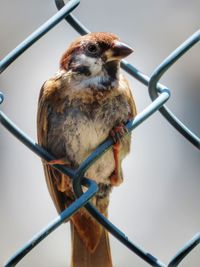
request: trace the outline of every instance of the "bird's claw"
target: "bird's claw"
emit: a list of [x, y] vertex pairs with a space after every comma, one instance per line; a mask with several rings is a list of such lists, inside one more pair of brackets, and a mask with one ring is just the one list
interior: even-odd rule
[[110, 131], [110, 135], [112, 138], [114, 142], [115, 143], [121, 142], [120, 141], [125, 134], [128, 133], [128, 128], [127, 130], [126, 126], [122, 123], [116, 126]]
[[65, 160], [67, 159], [64, 159], [60, 158], [62, 159], [57, 159], [51, 160], [46, 162], [46, 164], [51, 166], [54, 165], [66, 165], [69, 163]]

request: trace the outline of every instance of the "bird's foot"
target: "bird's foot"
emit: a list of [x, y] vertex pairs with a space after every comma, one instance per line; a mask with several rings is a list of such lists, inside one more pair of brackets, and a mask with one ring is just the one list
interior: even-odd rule
[[116, 126], [110, 131], [110, 135], [112, 138], [115, 144], [120, 142], [123, 136], [127, 133], [128, 133], [128, 128], [127, 130], [126, 126], [122, 123]]

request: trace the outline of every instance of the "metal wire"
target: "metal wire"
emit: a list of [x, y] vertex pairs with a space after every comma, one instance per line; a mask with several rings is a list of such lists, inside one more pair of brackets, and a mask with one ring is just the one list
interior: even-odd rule
[[5, 265], [5, 267], [9, 267], [14, 266], [27, 254], [41, 241], [45, 238], [59, 226], [68, 219], [77, 211], [87, 203], [95, 194], [98, 190], [98, 187], [95, 182], [92, 181], [85, 178], [84, 178], [82, 182], [86, 186], [90, 188], [79, 198], [74, 202], [50, 223], [30, 240], [19, 250], [13, 255]]
[[[92, 197], [97, 192], [98, 188], [95, 182], [84, 178], [85, 171], [105, 152], [112, 147], [113, 141], [110, 137], [105, 142], [100, 145], [76, 170], [72, 170], [59, 165], [54, 165], [55, 168], [72, 178], [74, 191], [77, 197], [76, 201], [47, 226], [37, 234], [10, 258], [4, 267], [9, 267], [14, 266], [40, 242], [78, 210], [83, 206], [92, 214], [96, 220], [100, 223], [114, 236], [127, 247], [137, 255], [152, 266], [163, 267], [176, 267], [192, 249], [200, 243], [200, 232], [194, 237], [175, 255], [168, 265], [166, 265], [156, 258], [129, 240], [124, 233], [123, 233], [100, 213], [96, 209], [89, 201]], [[168, 88], [158, 83], [159, 79], [171, 65], [194, 45], [200, 40], [200, 32], [198, 31], [179, 47], [155, 70], [150, 78], [126, 61], [122, 61], [121, 67], [131, 75], [145, 85], [149, 87], [149, 93], [153, 102], [136, 116], [134, 120], [127, 123], [126, 126], [130, 132], [137, 127], [154, 113], [159, 110], [170, 123], [188, 140], [199, 149], [200, 147], [200, 139], [182, 123], [178, 120], [172, 112], [164, 106], [170, 96], [170, 92]], [[9, 65], [27, 49], [63, 19], [65, 18], [70, 25], [78, 32], [83, 35], [90, 31], [78, 21], [70, 12], [78, 6], [80, 0], [72, 0], [65, 5], [64, 0], [55, 0], [56, 6], [60, 11], [58, 12], [19, 45], [0, 62], [0, 73], [4, 71]], [[54, 156], [49, 153], [32, 140], [24, 133], [0, 110], [0, 122], [4, 127], [37, 155], [47, 161], [54, 159]], [[87, 185], [88, 189], [84, 194], [81, 185]], [[0, 104], [4, 101], [4, 96], [0, 92]]]
[[72, 11], [79, 5], [80, 1], [81, 0], [73, 0], [69, 2], [64, 6], [64, 7], [47, 21], [40, 27], [35, 31], [19, 45], [4, 58], [0, 63], [0, 73], [4, 71], [10, 64], [26, 50], [39, 39], [43, 36], [51, 29], [55, 26]]
[[[154, 71], [150, 79], [149, 84], [149, 93], [152, 100], [156, 99], [158, 97], [157, 86], [158, 82], [165, 72], [182, 56], [197, 43], [200, 39], [200, 30], [196, 32], [182, 44], [165, 59]], [[199, 149], [200, 149], [200, 139], [179, 120], [167, 107], [164, 106], [160, 108], [160, 111], [165, 118], [189, 141]]]

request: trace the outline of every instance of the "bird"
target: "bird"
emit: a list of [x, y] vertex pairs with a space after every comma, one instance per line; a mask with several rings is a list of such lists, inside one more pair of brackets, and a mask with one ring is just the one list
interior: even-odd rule
[[[72, 42], [61, 57], [58, 71], [44, 83], [40, 91], [38, 102], [37, 127], [38, 143], [56, 158], [48, 162], [42, 160], [47, 185], [50, 195], [59, 214], [76, 200], [70, 177], [56, 170], [53, 165], [64, 165], [72, 169], [77, 169], [84, 160], [103, 142], [110, 136], [113, 140], [113, 147], [108, 150], [87, 169], [84, 176], [95, 181], [98, 186], [98, 191], [91, 201], [94, 206], [105, 216], [108, 216], [109, 197], [113, 187], [119, 186], [123, 182], [122, 161], [130, 151], [131, 141], [131, 135], [127, 130], [125, 124], [137, 115], [136, 106], [128, 81], [120, 70], [120, 61], [134, 51], [130, 46], [122, 42], [117, 35], [107, 32], [92, 32], [76, 39]], [[113, 267], [108, 233], [90, 214], [83, 206], [70, 218], [72, 247], [71, 262], [71, 267]]]

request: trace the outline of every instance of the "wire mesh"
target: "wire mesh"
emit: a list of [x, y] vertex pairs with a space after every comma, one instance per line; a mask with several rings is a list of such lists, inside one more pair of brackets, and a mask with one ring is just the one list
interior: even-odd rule
[[[157, 258], [147, 252], [129, 240], [126, 235], [122, 232], [99, 212], [89, 201], [94, 196], [98, 189], [97, 184], [93, 181], [87, 179], [83, 176], [86, 170], [113, 145], [113, 140], [109, 138], [99, 146], [76, 170], [72, 170], [63, 166], [55, 165], [55, 168], [72, 178], [74, 191], [76, 195], [77, 200], [31, 239], [8, 260], [4, 267], [14, 266], [40, 242], [44, 239], [67, 219], [68, 219], [80, 208], [84, 206], [97, 221], [101, 224], [114, 236], [128, 248], [151, 266], [166, 267], [166, 266], [173, 267], [178, 266], [179, 264], [190, 251], [200, 243], [200, 232], [196, 235], [182, 247], [167, 265], [163, 263]], [[132, 76], [148, 87], [152, 103], [141, 112], [131, 121], [126, 124], [127, 129], [131, 131], [137, 127], [157, 111], [160, 111], [161, 113], [175, 129], [179, 131], [189, 142], [199, 149], [200, 147], [200, 138], [190, 130], [164, 105], [170, 97], [170, 90], [165, 86], [159, 83], [161, 77], [179, 58], [196, 44], [200, 39], [200, 31], [197, 31], [181, 45], [159, 65], [150, 77], [144, 74], [126, 61], [122, 61], [121, 67]], [[90, 31], [70, 13], [79, 5], [80, 0], [72, 0], [65, 5], [64, 0], [54, 0], [59, 11], [34, 32], [12, 51], [0, 62], [0, 74], [16, 59], [33, 44], [56, 25], [64, 19], [79, 33], [83, 35]], [[22, 131], [0, 110], [0, 121], [2, 125], [26, 146], [41, 158], [47, 161], [53, 160], [54, 156], [49, 153], [32, 140]], [[0, 92], [0, 105], [4, 100], [4, 96]], [[88, 189], [84, 194], [81, 185], [85, 185]]]

